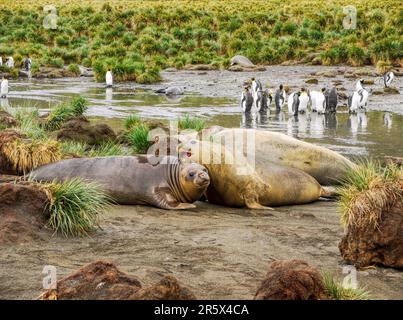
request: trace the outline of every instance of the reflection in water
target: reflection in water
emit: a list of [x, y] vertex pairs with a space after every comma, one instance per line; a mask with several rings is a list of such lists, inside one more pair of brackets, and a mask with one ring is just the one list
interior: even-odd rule
[[355, 114], [350, 114], [348, 123], [348, 127], [349, 127], [354, 137], [356, 136], [360, 128], [362, 132], [366, 132], [366, 129], [368, 125], [368, 121], [367, 116], [364, 112], [359, 112]]
[[104, 98], [108, 101], [112, 101], [113, 99], [113, 91], [112, 87], [107, 87], [106, 89], [106, 93], [105, 97], [107, 98]]
[[242, 114], [242, 118], [241, 127], [248, 128], [257, 128], [257, 117], [258, 117], [257, 113], [247, 112]]
[[310, 133], [316, 138], [322, 138], [323, 136], [324, 131], [326, 123], [325, 120], [325, 116], [324, 114], [320, 114], [316, 112], [311, 114], [310, 127]]
[[6, 111], [10, 108], [10, 106], [9, 99], [7, 98], [4, 98], [0, 99], [0, 107]]
[[268, 122], [268, 114], [266, 113], [258, 113], [257, 116], [257, 121], [258, 125], [263, 126], [267, 124]]
[[275, 121], [280, 122], [284, 122], [286, 121], [286, 117], [284, 112], [276, 109], [274, 113], [274, 116], [271, 118]]
[[385, 112], [383, 119], [384, 119], [384, 125], [389, 131], [392, 127], [392, 116], [389, 112]]
[[337, 121], [337, 117], [336, 113], [329, 113], [324, 115], [325, 117], [325, 126], [327, 129], [336, 130], [338, 122]]

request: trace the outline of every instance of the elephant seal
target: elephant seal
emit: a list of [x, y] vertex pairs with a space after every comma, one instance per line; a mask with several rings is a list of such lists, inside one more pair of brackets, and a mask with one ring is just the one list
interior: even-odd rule
[[322, 196], [333, 196], [332, 190], [323, 187], [311, 176], [300, 170], [282, 166], [257, 159], [255, 169], [249, 163], [242, 153], [238, 154], [227, 149], [222, 145], [205, 141], [191, 140], [179, 147], [181, 159], [188, 158], [199, 163], [208, 168], [211, 181], [206, 193], [208, 201], [212, 203], [235, 207], [247, 207], [251, 209], [260, 209], [272, 206], [303, 204], [317, 200]]
[[237, 65], [243, 67], [250, 68], [255, 66], [247, 57], [240, 55], [235, 55], [235, 56], [231, 58], [230, 63], [231, 66]]
[[147, 156], [118, 156], [114, 157], [82, 158], [70, 159], [42, 166], [32, 171], [30, 176], [37, 181], [63, 181], [71, 178], [78, 177], [84, 180], [97, 182], [112, 198], [116, 202], [120, 204], [134, 204], [149, 205], [164, 209], [187, 209], [197, 207], [191, 203], [198, 200], [204, 193], [209, 185], [210, 179], [206, 168], [196, 163], [183, 163], [175, 157], [165, 157], [159, 162], [155, 164], [149, 164]]
[[[247, 153], [248, 143], [252, 143], [255, 153], [255, 159], [264, 162], [272, 163], [301, 170], [312, 176], [322, 185], [327, 185], [338, 184], [345, 174], [347, 170], [353, 168], [354, 164], [349, 160], [336, 152], [310, 143], [299, 140], [284, 134], [275, 132], [251, 129], [225, 129], [213, 135], [212, 140], [217, 143], [239, 145], [243, 148], [244, 155], [247, 157]], [[252, 139], [248, 138], [252, 133]]]

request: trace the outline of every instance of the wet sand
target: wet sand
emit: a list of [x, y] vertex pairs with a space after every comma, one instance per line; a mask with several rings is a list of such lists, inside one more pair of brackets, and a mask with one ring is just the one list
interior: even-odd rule
[[[265, 274], [269, 263], [277, 259], [302, 259], [319, 269], [331, 271], [339, 279], [343, 279], [343, 263], [337, 247], [343, 232], [334, 202], [319, 201], [312, 204], [277, 208], [273, 211], [256, 211], [220, 207], [198, 202], [198, 209], [186, 211], [168, 211], [142, 206], [117, 206], [103, 217], [102, 229], [89, 238], [67, 239], [55, 236], [39, 243], [5, 246], [0, 248], [0, 299], [35, 299], [42, 291], [42, 268], [46, 265], [56, 265], [59, 279], [75, 271], [81, 266], [99, 259], [105, 259], [114, 262], [122, 271], [138, 276], [145, 285], [153, 283], [169, 273], [192, 290], [199, 299], [251, 299]], [[386, 299], [403, 299], [403, 273], [392, 269], [378, 268], [358, 271], [358, 282], [372, 292], [373, 298]]]

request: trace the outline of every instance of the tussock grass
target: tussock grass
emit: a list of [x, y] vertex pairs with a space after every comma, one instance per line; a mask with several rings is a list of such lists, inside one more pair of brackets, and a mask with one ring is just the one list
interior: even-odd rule
[[53, 140], [41, 140], [25, 141], [21, 139], [16, 139], [7, 143], [2, 146], [2, 152], [17, 172], [25, 174], [42, 165], [61, 160], [62, 156], [58, 142]]
[[345, 227], [352, 226], [362, 228], [376, 228], [380, 221], [382, 212], [389, 209], [394, 205], [396, 201], [401, 201], [403, 198], [403, 170], [395, 164], [391, 163], [383, 167], [379, 162], [372, 161], [360, 162], [355, 168], [349, 170], [342, 182], [342, 186], [337, 189], [340, 196], [339, 205], [339, 210], [341, 214], [341, 222]]
[[128, 155], [131, 153], [125, 149], [122, 145], [109, 141], [96, 146], [90, 146], [86, 144], [81, 142], [71, 141], [66, 141], [61, 143], [61, 152], [68, 155], [71, 154], [82, 157], [98, 157], [115, 156], [119, 156]]
[[27, 112], [19, 111], [16, 114], [16, 118], [19, 122], [19, 126], [18, 130], [23, 134], [29, 138], [34, 139], [42, 140], [47, 139], [47, 134], [43, 128], [40, 124], [39, 119], [39, 113], [37, 109], [31, 112]]
[[79, 178], [75, 178], [61, 183], [55, 182], [46, 184], [42, 187], [46, 189], [50, 199], [49, 208], [50, 212], [49, 225], [56, 232], [60, 233], [65, 236], [79, 236], [86, 235], [90, 232], [99, 228], [99, 216], [106, 211], [111, 203], [111, 199], [103, 192], [101, 187], [97, 184], [92, 182], [85, 182]]
[[128, 132], [127, 134], [127, 138], [129, 142], [133, 147], [136, 153], [145, 154], [151, 145], [152, 143], [149, 139], [149, 134], [150, 130], [147, 126], [143, 124], [139, 124]]
[[197, 118], [191, 118], [187, 113], [184, 117], [179, 119], [178, 122], [178, 126], [180, 130], [190, 129], [194, 130], [199, 131], [205, 128], [205, 122], [203, 119]]
[[337, 300], [366, 300], [370, 299], [370, 293], [364, 289], [360, 288], [345, 288], [342, 283], [335, 281], [331, 273], [327, 272], [323, 272], [321, 273], [325, 289], [327, 293], [332, 299]]
[[58, 106], [54, 109], [52, 111], [49, 115], [44, 127], [46, 130], [51, 131], [57, 130], [61, 127], [64, 122], [72, 118], [77, 117], [83, 115], [87, 108], [87, 100], [82, 97], [77, 97], [72, 100], [69, 104], [62, 104]]
[[130, 115], [124, 120], [124, 126], [126, 130], [130, 130], [134, 127], [140, 124], [141, 123], [141, 119], [136, 115], [132, 115], [134, 114]]

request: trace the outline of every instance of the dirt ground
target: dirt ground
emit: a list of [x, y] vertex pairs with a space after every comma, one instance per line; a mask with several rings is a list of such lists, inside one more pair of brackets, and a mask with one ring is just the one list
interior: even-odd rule
[[[338, 279], [343, 279], [343, 264], [337, 246], [343, 232], [334, 202], [320, 201], [313, 204], [279, 208], [273, 211], [256, 211], [220, 207], [198, 202], [198, 209], [187, 211], [168, 211], [142, 206], [116, 206], [102, 218], [102, 230], [95, 233], [90, 237], [71, 239], [53, 236], [42, 242], [4, 246], [0, 248], [0, 299], [35, 299], [42, 291], [42, 270], [45, 265], [56, 265], [59, 279], [75, 271], [81, 266], [99, 259], [112, 261], [120, 270], [139, 277], [144, 284], [153, 284], [167, 274], [175, 276], [183, 284], [189, 287], [199, 299], [251, 299], [255, 293], [266, 272], [269, 263], [277, 259], [301, 259], [318, 268], [331, 271]], [[403, 272], [392, 269], [374, 268], [358, 272], [358, 283], [371, 291], [373, 298], [386, 299], [403, 299]]]

